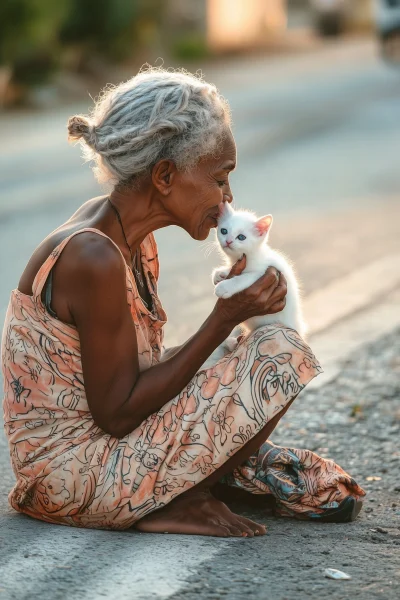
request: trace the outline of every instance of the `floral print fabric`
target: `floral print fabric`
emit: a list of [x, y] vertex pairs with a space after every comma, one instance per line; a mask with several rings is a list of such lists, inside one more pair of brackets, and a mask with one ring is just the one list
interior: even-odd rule
[[254, 494], [268, 494], [273, 496], [276, 502], [276, 508], [275, 513], [281, 516], [295, 517], [299, 519], [323, 519], [330, 515], [342, 506], [344, 501], [350, 497], [358, 500], [365, 495], [365, 491], [339, 466], [331, 460], [322, 458], [310, 450], [278, 447], [269, 441], [264, 443], [256, 454], [252, 456], [242, 465], [235, 469], [233, 473], [223, 478], [221, 482], [231, 486], [240, 488]]
[[[94, 424], [86, 399], [82, 370], [79, 337], [76, 328], [61, 322], [47, 312], [41, 297], [43, 287], [52, 268], [71, 237], [89, 230], [104, 235], [97, 230], [85, 229], [70, 236], [55, 249], [40, 269], [34, 281], [32, 298], [14, 290], [9, 305], [2, 337], [2, 365], [4, 381], [4, 421], [16, 483], [9, 496], [10, 505], [16, 510], [49, 522], [87, 527], [118, 529], [128, 528], [145, 515], [169, 502], [177, 495], [191, 488], [216, 470], [285, 407], [321, 370], [311, 350], [295, 332], [280, 326], [265, 326], [239, 342], [237, 349], [211, 369], [199, 371], [182, 392], [123, 439], [117, 439], [107, 434]], [[162, 350], [163, 328], [166, 317], [157, 295], [158, 264], [157, 249], [154, 238], [150, 234], [140, 247], [143, 269], [153, 301], [153, 313], [147, 309], [140, 297], [131, 271], [126, 267], [127, 298], [137, 333], [140, 369], [145, 370], [160, 360]], [[232, 483], [257, 492], [275, 492], [269, 478], [266, 485], [265, 472], [274, 468], [267, 461], [270, 452], [263, 449], [232, 475]], [[321, 470], [315, 469], [310, 476], [316, 480], [326, 478]], [[292, 509], [300, 512], [306, 510], [300, 500]]]

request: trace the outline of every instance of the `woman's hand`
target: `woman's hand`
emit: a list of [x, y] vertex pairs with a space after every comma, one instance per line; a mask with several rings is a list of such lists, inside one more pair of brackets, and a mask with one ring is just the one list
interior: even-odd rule
[[[223, 320], [233, 328], [238, 324], [252, 317], [280, 312], [284, 308], [286, 303], [287, 283], [284, 275], [280, 273], [273, 267], [269, 267], [263, 276], [248, 288], [227, 299], [220, 298], [216, 304], [215, 310]], [[240, 275], [246, 267], [246, 258], [244, 255], [232, 268], [227, 279]]]

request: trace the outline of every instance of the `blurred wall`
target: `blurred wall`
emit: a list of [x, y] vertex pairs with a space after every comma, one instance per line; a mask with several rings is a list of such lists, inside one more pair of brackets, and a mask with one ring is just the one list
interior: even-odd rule
[[373, 25], [374, 9], [373, 5], [375, 0], [352, 0], [349, 4], [348, 15], [349, 13], [349, 21], [350, 25], [357, 29], [368, 29]]
[[249, 48], [265, 44], [269, 36], [283, 31], [286, 27], [286, 0], [207, 0], [207, 39], [209, 47], [214, 51], [222, 51]]

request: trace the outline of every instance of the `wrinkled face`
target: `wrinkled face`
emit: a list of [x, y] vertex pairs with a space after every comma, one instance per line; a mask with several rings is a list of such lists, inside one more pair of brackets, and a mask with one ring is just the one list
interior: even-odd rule
[[236, 211], [229, 205], [224, 205], [218, 223], [217, 234], [217, 238], [222, 250], [233, 264], [244, 254], [248, 257], [255, 253], [263, 243], [265, 243], [268, 237], [268, 233], [272, 223], [272, 215], [267, 215], [259, 219], [251, 213], [244, 211]]
[[202, 160], [188, 173], [177, 172], [173, 191], [166, 201], [165, 205], [175, 224], [183, 228], [196, 240], [205, 240], [208, 236], [211, 229], [217, 226], [217, 221], [223, 204], [232, 202], [233, 198], [228, 178], [230, 173], [236, 166], [236, 146], [231, 132], [228, 128], [219, 156], [208, 157]]

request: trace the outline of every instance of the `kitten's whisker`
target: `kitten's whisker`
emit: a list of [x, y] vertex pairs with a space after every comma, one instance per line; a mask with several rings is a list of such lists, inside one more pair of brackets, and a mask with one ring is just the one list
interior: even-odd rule
[[216, 249], [215, 246], [216, 245], [210, 245], [206, 248], [204, 253], [206, 258], [210, 256], [214, 251]]
[[207, 257], [218, 247], [218, 243], [214, 241], [206, 241], [202, 243], [202, 249], [204, 253], [204, 256]]

